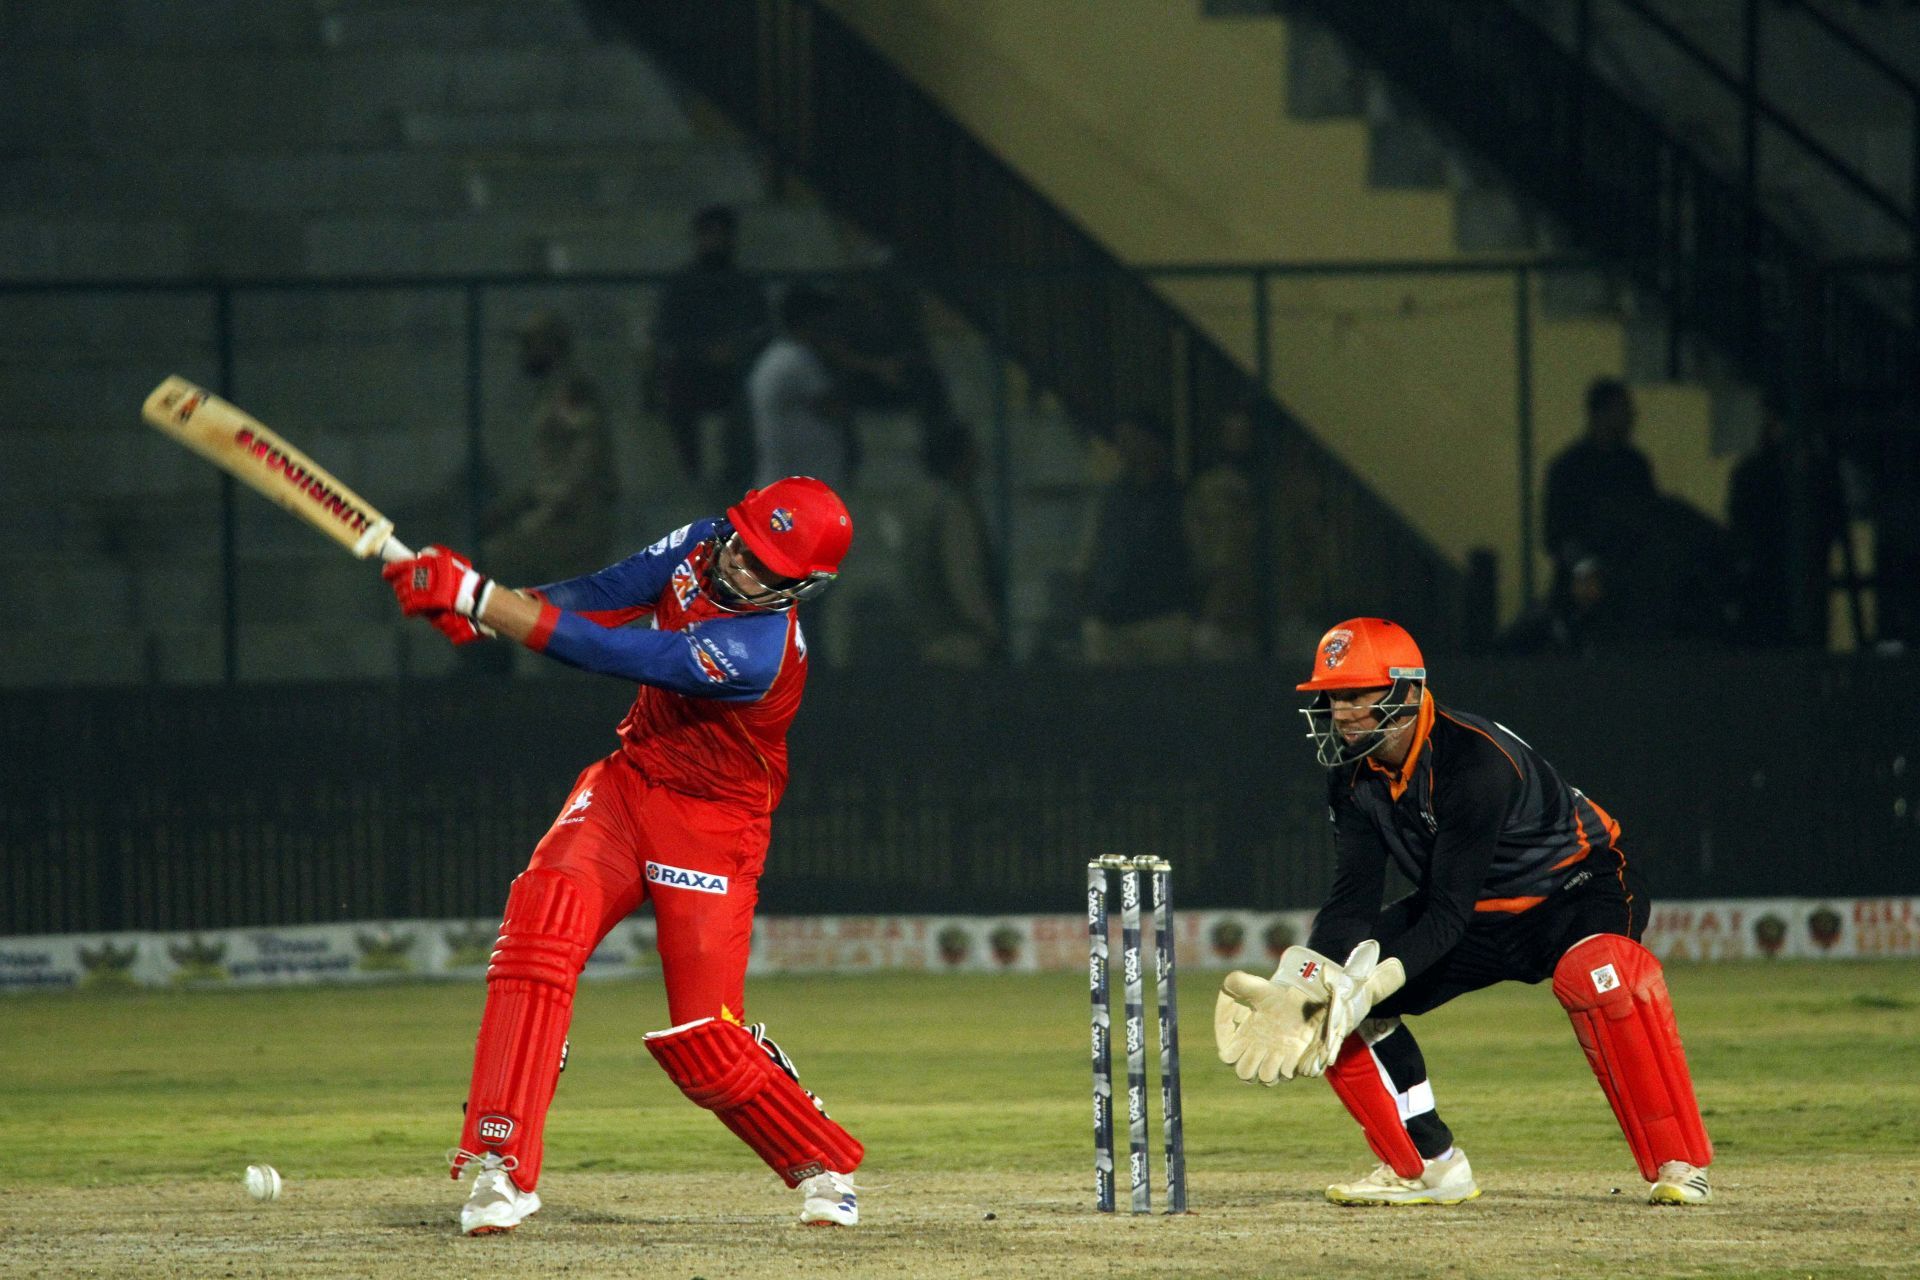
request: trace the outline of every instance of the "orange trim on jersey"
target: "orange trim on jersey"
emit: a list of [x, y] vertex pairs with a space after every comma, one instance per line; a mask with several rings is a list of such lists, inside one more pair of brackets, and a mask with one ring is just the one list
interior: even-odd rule
[[1577, 852], [1554, 864], [1549, 870], [1557, 871], [1576, 864], [1587, 858], [1592, 852], [1583, 832], [1579, 832], [1579, 839], [1580, 847]]
[[1480, 900], [1475, 903], [1474, 909], [1476, 913], [1500, 913], [1519, 914], [1537, 906], [1546, 900], [1544, 896], [1524, 896], [1520, 897]]
[[1574, 825], [1578, 848], [1576, 852], [1549, 868], [1556, 871], [1584, 860], [1591, 854], [1591, 846], [1584, 829], [1584, 821], [1578, 811], [1579, 794], [1575, 793], [1573, 811]]
[[1616, 844], [1614, 848], [1619, 860], [1617, 876], [1625, 897], [1627, 918], [1626, 924], [1623, 928], [1623, 933], [1631, 937], [1631, 927], [1633, 916], [1633, 896], [1627, 885], [1625, 877], [1625, 852]]
[[1431, 732], [1436, 706], [1430, 694], [1423, 697], [1416, 719], [1413, 744], [1406, 758], [1397, 769], [1382, 765], [1370, 756], [1364, 758], [1364, 763], [1373, 769], [1388, 776], [1390, 796], [1396, 802], [1400, 799], [1409, 783]]
[[1581, 858], [1588, 852], [1584, 829], [1584, 822], [1580, 821], [1577, 809], [1579, 802], [1585, 802], [1600, 820], [1618, 860], [1616, 876], [1621, 886], [1627, 908], [1627, 924], [1623, 930], [1630, 936], [1633, 905], [1633, 896], [1627, 885], [1625, 874], [1626, 856], [1619, 843], [1621, 829], [1619, 823], [1599, 805], [1583, 793], [1575, 792], [1576, 813], [1576, 829], [1580, 837], [1582, 848]]
[[1578, 797], [1587, 803], [1599, 818], [1608, 835], [1610, 841], [1617, 842], [1621, 833], [1621, 829], [1619, 823], [1599, 805], [1583, 793]]
[[561, 610], [550, 604], [543, 604], [535, 624], [523, 642], [525, 646], [537, 652], [544, 652], [561, 616]]
[[1516, 775], [1524, 779], [1524, 773], [1513, 758], [1490, 734], [1447, 713], [1441, 711], [1439, 714], [1445, 715], [1451, 722], [1486, 738], [1509, 762], [1510, 766], [1515, 769]]

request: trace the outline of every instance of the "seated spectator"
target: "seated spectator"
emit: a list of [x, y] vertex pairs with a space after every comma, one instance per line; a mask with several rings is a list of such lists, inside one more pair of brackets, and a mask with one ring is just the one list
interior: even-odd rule
[[1172, 436], [1167, 424], [1148, 414], [1136, 413], [1117, 422], [1112, 439], [1120, 459], [1120, 473], [1098, 500], [1089, 546], [1082, 637], [1086, 660], [1104, 665], [1154, 665], [1183, 661], [1190, 655], [1193, 626], [1191, 564], [1184, 530], [1183, 495], [1172, 468]]
[[754, 485], [763, 485], [790, 475], [812, 476], [845, 493], [858, 460], [846, 401], [827, 361], [825, 351], [837, 304], [833, 296], [800, 282], [787, 289], [779, 308], [781, 332], [760, 354], [746, 380], [755, 441]]
[[[1783, 421], [1770, 405], [1763, 410], [1760, 443], [1736, 465], [1729, 479], [1727, 513], [1735, 561], [1734, 587], [1738, 640], [1743, 644], [1763, 648], [1793, 643], [1793, 605], [1800, 592], [1811, 592], [1814, 632], [1805, 638], [1814, 644], [1825, 641], [1828, 560], [1833, 544], [1846, 535], [1846, 514], [1839, 472], [1830, 454], [1813, 438], [1794, 456], [1788, 447]], [[1806, 544], [1798, 562], [1805, 576], [1795, 583], [1795, 500], [1806, 502]], [[1794, 493], [1796, 483], [1807, 486], [1803, 495]]]
[[918, 650], [921, 661], [934, 666], [975, 668], [997, 660], [1004, 654], [1005, 636], [1002, 621], [1002, 581], [975, 486], [980, 454], [971, 433], [963, 426], [951, 425], [930, 435], [924, 447], [924, 462], [932, 483], [932, 494], [917, 528], [908, 563], [927, 567], [911, 593], [920, 617]]
[[912, 412], [928, 434], [947, 425], [952, 415], [945, 380], [934, 358], [918, 295], [892, 272], [878, 271], [857, 275], [849, 281], [829, 337], [829, 355], [840, 373], [848, 401], [857, 408]]
[[1552, 596], [1515, 621], [1497, 638], [1496, 651], [1516, 655], [1566, 654], [1591, 656], [1621, 649], [1621, 620], [1615, 603], [1609, 595], [1605, 568], [1599, 558], [1587, 556], [1570, 567], [1566, 593]]
[[1228, 411], [1220, 421], [1216, 461], [1190, 482], [1185, 505], [1185, 530], [1200, 594], [1199, 617], [1193, 633], [1193, 656], [1211, 661], [1245, 661], [1257, 656], [1261, 596], [1248, 588], [1249, 574], [1259, 559], [1259, 473], [1254, 422], [1255, 404], [1242, 404]]
[[[736, 268], [737, 217], [731, 208], [712, 205], [693, 218], [694, 258], [669, 279], [659, 299], [652, 330], [654, 353], [648, 400], [657, 406], [668, 427], [686, 477], [697, 480], [716, 470], [732, 485], [744, 483], [748, 472], [746, 433], [738, 421], [744, 374], [749, 358], [769, 336], [770, 320], [763, 287]], [[731, 456], [712, 466], [702, 456], [702, 424], [707, 414], [726, 414]]]
[[1646, 538], [1633, 567], [1646, 583], [1647, 609], [1668, 639], [1693, 647], [1726, 645], [1732, 640], [1735, 615], [1735, 562], [1726, 528], [1686, 500], [1672, 495], [1660, 495], [1648, 513]]
[[570, 327], [557, 313], [541, 311], [527, 318], [518, 329], [520, 370], [537, 389], [532, 429], [532, 464], [523, 484], [503, 496], [483, 516], [480, 562], [503, 582], [527, 584], [552, 581], [604, 567], [609, 553], [618, 488], [611, 441], [597, 385], [574, 364]]
[[1627, 385], [1611, 377], [1592, 381], [1586, 394], [1587, 433], [1553, 459], [1547, 471], [1544, 501], [1544, 529], [1547, 550], [1555, 566], [1553, 592], [1565, 593], [1572, 564], [1593, 555], [1614, 568], [1626, 567], [1638, 553], [1656, 493], [1651, 465], [1631, 440], [1637, 413]]

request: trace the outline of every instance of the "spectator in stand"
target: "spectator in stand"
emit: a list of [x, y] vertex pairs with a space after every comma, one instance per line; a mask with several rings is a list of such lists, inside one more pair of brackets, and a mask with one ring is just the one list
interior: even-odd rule
[[921, 662], [938, 667], [977, 668], [1001, 658], [1006, 642], [1001, 617], [1002, 584], [975, 484], [980, 454], [970, 430], [956, 423], [930, 434], [924, 447], [924, 462], [932, 483], [932, 494], [916, 531], [918, 543], [907, 562], [926, 567], [913, 595], [920, 616], [918, 649]]
[[884, 269], [857, 275], [850, 280], [831, 333], [829, 355], [839, 369], [848, 400], [856, 408], [911, 412], [928, 437], [948, 426], [953, 415], [945, 381], [934, 359], [919, 296], [892, 272]]
[[762, 351], [746, 379], [756, 448], [755, 484], [762, 487], [789, 475], [813, 476], [838, 492], [846, 492], [857, 461], [850, 417], [843, 393], [828, 363], [827, 348], [837, 305], [832, 296], [801, 282], [788, 288], [778, 309], [782, 332]]
[[1501, 653], [1517, 655], [1570, 654], [1589, 657], [1620, 648], [1620, 621], [1608, 592], [1605, 568], [1597, 557], [1588, 556], [1571, 566], [1566, 594], [1550, 597], [1514, 622], [1500, 635], [1496, 648]]
[[1639, 593], [1620, 602], [1623, 608], [1638, 606], [1655, 625], [1650, 640], [1658, 645], [1687, 647], [1725, 646], [1734, 638], [1736, 562], [1726, 527], [1678, 495], [1659, 495], [1650, 510], [1640, 554], [1635, 564]]
[[1143, 411], [1119, 420], [1112, 437], [1120, 462], [1120, 473], [1099, 499], [1092, 528], [1081, 631], [1086, 660], [1102, 665], [1154, 665], [1181, 662], [1190, 656], [1194, 618], [1191, 610], [1192, 574], [1184, 527], [1183, 495], [1172, 466], [1172, 432], [1165, 422]]
[[693, 219], [694, 257], [665, 284], [653, 323], [654, 359], [649, 397], [666, 422], [685, 474], [695, 480], [712, 469], [703, 465], [702, 422], [709, 413], [726, 414], [730, 455], [718, 468], [730, 485], [743, 484], [748, 467], [745, 433], [738, 419], [743, 374], [754, 351], [769, 337], [770, 319], [763, 286], [736, 269], [737, 217], [732, 208], [716, 205], [701, 210]]
[[543, 310], [530, 316], [517, 329], [520, 371], [536, 386], [532, 462], [525, 484], [497, 501], [483, 518], [483, 553], [487, 561], [515, 581], [538, 581], [585, 572], [604, 563], [611, 539], [618, 489], [611, 442], [598, 387], [574, 362], [572, 329], [560, 314]]
[[1572, 566], [1588, 556], [1597, 556], [1614, 569], [1629, 570], [1639, 553], [1656, 496], [1652, 469], [1644, 454], [1631, 442], [1637, 412], [1627, 385], [1612, 377], [1593, 380], [1586, 394], [1587, 433], [1552, 460], [1547, 473], [1544, 512], [1546, 548], [1555, 566], [1553, 592], [1565, 596]]
[[1255, 429], [1256, 403], [1246, 402], [1231, 408], [1220, 420], [1216, 461], [1190, 482], [1185, 505], [1185, 530], [1200, 593], [1200, 612], [1193, 636], [1194, 657], [1214, 661], [1247, 661], [1257, 656], [1260, 596], [1246, 589], [1248, 572], [1259, 555], [1259, 470]]
[[[1798, 450], [1788, 447], [1784, 422], [1771, 404], [1763, 408], [1760, 443], [1736, 465], [1729, 479], [1727, 510], [1735, 562], [1734, 583], [1738, 639], [1747, 646], [1772, 647], [1793, 643], [1793, 603], [1798, 591], [1813, 592], [1816, 634], [1806, 637], [1811, 642], [1824, 642], [1829, 551], [1846, 533], [1846, 514], [1839, 472], [1832, 458], [1815, 438]], [[1795, 501], [1806, 502], [1806, 552], [1800, 565], [1806, 576], [1796, 589], [1794, 543]], [[1804, 484], [1804, 496], [1795, 494], [1795, 486]]]

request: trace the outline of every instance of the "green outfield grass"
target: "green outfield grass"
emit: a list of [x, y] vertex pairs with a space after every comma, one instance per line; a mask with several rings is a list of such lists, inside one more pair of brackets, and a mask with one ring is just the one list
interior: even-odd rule
[[[0, 1185], [77, 1187], [236, 1175], [248, 1161], [270, 1160], [292, 1179], [331, 1179], [415, 1173], [436, 1165], [455, 1138], [482, 994], [479, 984], [407, 983], [355, 988], [32, 995], [0, 999], [0, 1065], [9, 1140]], [[1024, 976], [918, 975], [765, 979], [750, 986], [751, 1016], [766, 1020], [833, 1112], [869, 1144], [869, 1170], [1078, 1170], [1090, 1163], [1086, 994], [1079, 974]], [[1831, 963], [1677, 967], [1668, 975], [1722, 1167], [1745, 1161], [1824, 1163], [1914, 1157], [1920, 1136], [1920, 964]], [[1507, 985], [1416, 1021], [1443, 1111], [1486, 1182], [1530, 1169], [1578, 1170], [1631, 1181], [1625, 1148], [1560, 1009], [1546, 988]], [[577, 1003], [572, 1066], [563, 1078], [548, 1130], [549, 1171], [743, 1171], [757, 1167], [733, 1139], [668, 1085], [640, 1041], [667, 1020], [657, 981], [590, 982]], [[1322, 1084], [1302, 1081], [1270, 1090], [1242, 1086], [1211, 1057], [1210, 1015], [1217, 975], [1190, 971], [1181, 986], [1189, 1162], [1199, 1171], [1266, 1171], [1309, 1187], [1371, 1164], [1356, 1130]]]

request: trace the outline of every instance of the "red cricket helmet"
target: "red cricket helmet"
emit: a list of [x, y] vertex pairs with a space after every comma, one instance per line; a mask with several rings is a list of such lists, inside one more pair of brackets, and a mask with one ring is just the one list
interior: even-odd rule
[[[1344, 621], [1327, 631], [1318, 643], [1309, 677], [1295, 688], [1316, 695], [1303, 711], [1319, 762], [1330, 768], [1359, 759], [1381, 748], [1403, 717], [1417, 711], [1416, 691], [1423, 687], [1427, 676], [1424, 658], [1410, 634], [1400, 625], [1384, 619], [1360, 617]], [[1343, 740], [1335, 722], [1329, 693], [1336, 691], [1360, 691], [1378, 688], [1389, 690], [1375, 705], [1378, 721], [1352, 744]]]
[[782, 590], [788, 600], [805, 599], [825, 589], [837, 575], [839, 564], [850, 548], [853, 530], [850, 517], [842, 500], [826, 483], [812, 477], [792, 476], [751, 491], [725, 512], [729, 523], [753, 556], [774, 573], [796, 581], [796, 586]]

